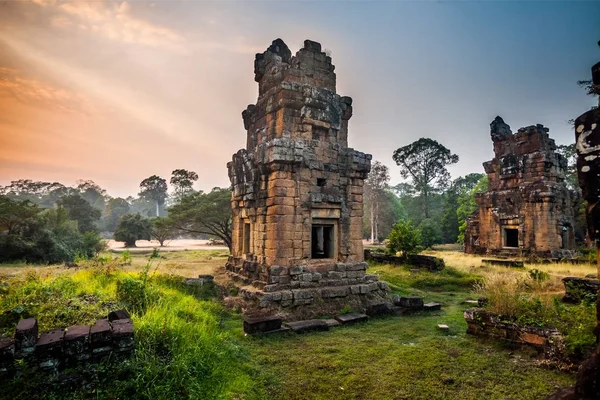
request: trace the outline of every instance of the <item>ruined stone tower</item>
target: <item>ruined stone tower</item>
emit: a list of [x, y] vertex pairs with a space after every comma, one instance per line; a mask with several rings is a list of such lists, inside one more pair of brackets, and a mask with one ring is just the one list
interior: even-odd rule
[[256, 55], [254, 66], [255, 79], [260, 87], [256, 105], [249, 105], [242, 115], [247, 134], [246, 147], [234, 154], [228, 168], [233, 191], [232, 200], [233, 219], [232, 240], [232, 254], [226, 266], [231, 276], [259, 289], [255, 291], [248, 290], [246, 295], [257, 299], [262, 306], [290, 307], [316, 303], [318, 299], [339, 304], [346, 302], [361, 303], [384, 294], [387, 286], [375, 276], [366, 275], [362, 243], [363, 182], [370, 170], [371, 156], [347, 147], [348, 122], [352, 115], [352, 98], [336, 95], [336, 77], [330, 57], [323, 52], [319, 43], [307, 40], [294, 57], [282, 39], [276, 39], [264, 53]]
[[520, 255], [535, 255], [545, 257], [567, 257], [575, 249], [574, 228], [574, 212], [571, 202], [571, 195], [564, 182], [567, 163], [566, 159], [555, 151], [556, 147], [554, 140], [549, 137], [547, 128], [540, 124], [519, 129], [514, 135], [509, 127], [499, 116], [491, 124], [491, 136], [494, 146], [495, 158], [483, 164], [489, 180], [487, 192], [475, 197], [478, 208], [468, 221], [465, 236], [465, 253]]

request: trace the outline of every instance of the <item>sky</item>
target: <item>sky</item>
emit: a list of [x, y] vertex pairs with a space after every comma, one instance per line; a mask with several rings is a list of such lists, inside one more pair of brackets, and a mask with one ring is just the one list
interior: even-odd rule
[[254, 54], [263, 52], [275, 38], [283, 38], [294, 54], [306, 39], [317, 41], [330, 51], [336, 68], [338, 94], [352, 96], [354, 113], [349, 125], [349, 146], [369, 154], [389, 167], [392, 185], [401, 181], [399, 170], [392, 159], [392, 151], [425, 136], [436, 140], [460, 156], [460, 162], [448, 168], [454, 177], [483, 170], [482, 163], [494, 157], [488, 124], [499, 114], [515, 131], [520, 127], [540, 123], [550, 128], [550, 135], [560, 145], [574, 142], [574, 134], [567, 121], [587, 110], [596, 101], [575, 84], [580, 79], [590, 79], [590, 67], [600, 59], [600, 2], [433, 1], [353, 2], [329, 1], [242, 1], [62, 2], [51, 0], [0, 1], [0, 186], [18, 179], [57, 181], [71, 186], [78, 179], [92, 179], [114, 197], [138, 194], [140, 181], [154, 174], [169, 179], [172, 170], [182, 168], [198, 172], [197, 190], [229, 186], [226, 165], [233, 153], [246, 145], [241, 111], [257, 100], [258, 88], [253, 75]]

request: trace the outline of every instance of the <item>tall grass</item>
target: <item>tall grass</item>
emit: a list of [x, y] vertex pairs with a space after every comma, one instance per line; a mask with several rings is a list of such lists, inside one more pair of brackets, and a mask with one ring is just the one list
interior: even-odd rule
[[[33, 272], [12, 281], [6, 293], [0, 295], [0, 314], [6, 311], [17, 318], [1, 321], [1, 333], [13, 333], [15, 320], [22, 316], [32, 316], [38, 318], [41, 330], [68, 326], [72, 324], [92, 323], [95, 319], [105, 317], [108, 311], [124, 306], [131, 312], [135, 327], [136, 351], [130, 359], [111, 362], [94, 370], [93, 384], [69, 392], [58, 385], [48, 387], [46, 382], [41, 382], [28, 376], [8, 382], [6, 391], [10, 398], [88, 398], [92, 396], [103, 398], [177, 399], [182, 398], [211, 399], [249, 399], [265, 397], [260, 375], [253, 366], [244, 347], [240, 345], [240, 332], [229, 329], [227, 321], [236, 320], [236, 325], [240, 325], [239, 317], [230, 315], [214, 298], [215, 291], [211, 286], [191, 287], [184, 284], [181, 277], [160, 274], [128, 273], [121, 271], [96, 268], [52, 277]], [[42, 397], [40, 387], [45, 388]]]

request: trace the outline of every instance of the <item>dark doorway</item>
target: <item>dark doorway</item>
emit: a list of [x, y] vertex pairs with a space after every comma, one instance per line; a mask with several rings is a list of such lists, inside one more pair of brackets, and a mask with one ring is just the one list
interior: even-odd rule
[[250, 252], [250, 231], [251, 227], [250, 223], [244, 223], [243, 236], [243, 254], [246, 254]]
[[504, 228], [504, 247], [508, 247], [517, 248], [519, 247], [519, 235], [518, 228]]
[[335, 247], [334, 236], [334, 225], [329, 225], [313, 224], [312, 226], [311, 251], [311, 257], [316, 259], [323, 258], [334, 258], [334, 251]]

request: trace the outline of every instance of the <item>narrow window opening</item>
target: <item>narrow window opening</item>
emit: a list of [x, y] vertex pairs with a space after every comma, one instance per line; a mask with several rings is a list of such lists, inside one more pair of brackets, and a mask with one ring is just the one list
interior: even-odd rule
[[325, 186], [326, 182], [326, 179], [324, 178], [317, 178], [317, 186], [321, 187]]
[[243, 236], [243, 246], [242, 253], [245, 254], [250, 253], [250, 223], [244, 223]]
[[519, 233], [517, 228], [504, 228], [504, 247], [518, 248], [519, 246]]
[[311, 257], [316, 259], [329, 258], [334, 258], [334, 250], [335, 246], [334, 239], [334, 225], [312, 225], [312, 237], [311, 244], [312, 246]]

